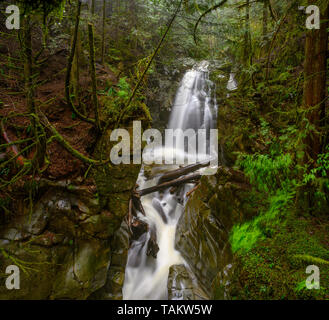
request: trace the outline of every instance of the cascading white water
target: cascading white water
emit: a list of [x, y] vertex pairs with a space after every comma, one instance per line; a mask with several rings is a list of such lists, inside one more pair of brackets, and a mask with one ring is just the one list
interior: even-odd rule
[[[147, 255], [147, 243], [151, 236], [151, 231], [143, 235], [137, 240], [132, 242], [128, 255], [123, 292], [123, 299], [128, 300], [137, 300], [150, 299], [155, 300], [168, 298], [167, 285], [169, 270], [170, 266], [177, 264], [187, 264], [175, 247], [175, 239], [176, 227], [187, 200], [185, 194], [193, 188], [193, 184], [186, 184], [177, 191], [172, 193], [168, 190], [161, 192], [156, 192], [145, 196], [141, 199], [145, 212], [145, 218], [139, 211], [138, 218], [148, 224], [150, 230], [155, 230], [159, 251], [156, 259]], [[209, 81], [208, 62], [202, 62], [186, 73], [178, 90], [169, 123], [169, 129], [195, 129], [206, 129], [207, 134], [215, 126], [217, 115], [217, 107], [213, 82]], [[159, 177], [148, 180], [145, 174], [145, 166], [142, 167], [137, 183], [142, 190], [158, 183]], [[178, 165], [161, 165], [161, 167], [153, 167], [153, 173], [157, 170], [163, 172], [177, 169]], [[186, 146], [184, 144], [176, 147], [186, 155]], [[170, 152], [165, 147], [162, 152]]]
[[237, 89], [238, 89], [238, 85], [236, 80], [235, 77], [235, 73], [231, 72], [230, 75], [229, 82], [228, 80], [227, 88], [229, 91], [233, 91]]

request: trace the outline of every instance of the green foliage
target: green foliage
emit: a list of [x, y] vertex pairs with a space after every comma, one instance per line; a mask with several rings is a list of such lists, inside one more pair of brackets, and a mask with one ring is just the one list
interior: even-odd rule
[[316, 187], [317, 191], [316, 196], [322, 199], [326, 199], [328, 195], [329, 187], [329, 147], [328, 145], [326, 149], [327, 153], [319, 154], [317, 161], [317, 166], [306, 173], [304, 175], [303, 183], [306, 185], [310, 184]]
[[131, 86], [127, 81], [127, 77], [123, 77], [119, 79], [117, 84], [115, 85], [108, 83], [107, 87], [103, 90], [98, 93], [104, 96], [103, 101], [107, 115], [113, 118], [115, 118], [118, 116], [121, 109], [125, 104], [129, 98], [131, 93]]
[[262, 212], [255, 218], [241, 225], [234, 225], [231, 232], [230, 239], [233, 252], [241, 251], [246, 252], [252, 249], [259, 241], [264, 239], [268, 236], [272, 236], [273, 228], [282, 224], [281, 216], [287, 215], [289, 206], [290, 206], [295, 196], [295, 192], [291, 190], [283, 188], [284, 189], [277, 189], [275, 194], [269, 197], [266, 211]]
[[50, 13], [54, 11], [60, 17], [62, 17], [66, 1], [67, 0], [20, 0], [22, 6], [25, 14], [27, 13], [35, 10], [41, 12], [46, 16], [50, 14]]
[[230, 239], [233, 252], [247, 252], [256, 246], [260, 241], [272, 236], [276, 226], [285, 224], [286, 217], [290, 214], [297, 201], [303, 200], [300, 190], [305, 192], [304, 198], [311, 196], [314, 200], [313, 210], [320, 211], [327, 207], [329, 186], [328, 172], [329, 166], [329, 153], [327, 147], [327, 152], [320, 154], [315, 167], [311, 169], [303, 163], [304, 157], [304, 140], [306, 136], [315, 130], [304, 116], [301, 121], [302, 126], [298, 127], [294, 124], [290, 124], [280, 130], [280, 135], [274, 137], [269, 123], [265, 118], [260, 117], [258, 132], [254, 136], [262, 141], [267, 147], [265, 154], [256, 153], [252, 155], [239, 152], [236, 165], [241, 168], [249, 179], [254, 188], [254, 192], [259, 203], [259, 212], [257, 216], [241, 225], [235, 225], [231, 231]]
[[240, 250], [248, 251], [252, 249], [259, 240], [264, 239], [264, 234], [260, 229], [258, 225], [258, 219], [253, 220], [253, 221], [245, 223], [241, 225], [235, 225], [232, 230], [230, 240], [233, 253]]
[[122, 77], [124, 78], [120, 78], [117, 87], [118, 85], [119, 90], [117, 92], [118, 97], [122, 98], [123, 99], [128, 99], [130, 94], [130, 86], [128, 82], [126, 77]]
[[[236, 257], [236, 270], [234, 278], [232, 280], [232, 299], [329, 299], [329, 264], [328, 266], [329, 253], [323, 241], [328, 241], [327, 225], [323, 225], [323, 222], [314, 224], [309, 220], [301, 219], [295, 214], [290, 214], [286, 220], [286, 224], [274, 227], [274, 231], [272, 237], [259, 240], [257, 246], [248, 251], [241, 254], [241, 251]], [[306, 288], [305, 283], [307, 276], [306, 272], [306, 267], [312, 264], [318, 265], [321, 271], [320, 280], [320, 290], [310, 290]]]
[[279, 155], [273, 158], [269, 155], [256, 154], [254, 155], [246, 155], [240, 154], [237, 161], [237, 165], [241, 167], [249, 178], [252, 184], [255, 184], [259, 191], [270, 192], [276, 185], [276, 187], [280, 186], [280, 183], [285, 180], [288, 176], [292, 160], [291, 156], [288, 154]]

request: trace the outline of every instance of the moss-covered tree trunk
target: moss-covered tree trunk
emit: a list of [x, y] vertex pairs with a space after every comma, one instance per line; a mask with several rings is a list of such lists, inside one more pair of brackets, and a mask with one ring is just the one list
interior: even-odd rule
[[[73, 58], [72, 73], [71, 78], [72, 88], [73, 94], [75, 98], [75, 102], [80, 106], [79, 91], [80, 74], [79, 65], [81, 46], [80, 33], [78, 32], [77, 38], [77, 42], [75, 51], [74, 60]], [[73, 39], [72, 37], [72, 41], [73, 43]], [[83, 113], [86, 114], [86, 112]]]
[[327, 58], [328, 38], [328, 34], [327, 30], [328, 26], [328, 11], [329, 5], [324, 12], [321, 13], [321, 26], [320, 30], [309, 30], [306, 35], [304, 73], [304, 88], [303, 105], [306, 110], [307, 108], [307, 117], [310, 124], [313, 125], [316, 131], [309, 134], [305, 140], [306, 148], [306, 161], [316, 161], [318, 155], [322, 149], [321, 129], [325, 117], [326, 95]]
[[32, 130], [36, 141], [36, 152], [34, 158], [35, 163], [37, 168], [41, 168], [44, 163], [46, 148], [46, 140], [39, 122], [36, 110], [35, 99], [35, 90], [33, 80], [33, 59], [32, 40], [32, 36], [31, 17], [28, 15], [22, 18], [23, 25], [23, 29], [21, 35], [21, 41], [23, 57], [24, 65], [24, 79], [25, 87], [26, 103], [27, 109], [30, 114]]
[[92, 24], [88, 24], [89, 45], [90, 59], [90, 68], [92, 83], [92, 98], [95, 116], [96, 124], [98, 130], [101, 131], [100, 119], [99, 112], [98, 100], [97, 95], [97, 81], [96, 77], [95, 56], [94, 35], [93, 25]]
[[78, 116], [81, 120], [94, 124], [95, 124], [95, 120], [89, 118], [85, 115], [80, 112], [75, 106], [72, 100], [70, 89], [71, 72], [72, 72], [74, 58], [75, 56], [78, 39], [79, 28], [80, 20], [81, 8], [81, 4], [80, 0], [77, 0], [76, 5], [77, 3], [77, 8], [75, 18], [75, 23], [72, 44], [70, 54], [68, 58], [66, 74], [65, 83], [65, 96], [67, 103], [70, 107], [71, 108], [73, 113]]
[[103, 10], [102, 8], [103, 13], [102, 28], [102, 48], [101, 63], [104, 64], [105, 50], [105, 27], [106, 11], [106, 0], [103, 0]]

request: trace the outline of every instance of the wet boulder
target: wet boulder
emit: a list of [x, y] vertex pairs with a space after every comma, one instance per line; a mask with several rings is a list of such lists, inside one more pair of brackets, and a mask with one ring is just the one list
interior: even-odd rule
[[168, 279], [168, 300], [208, 300], [209, 298], [198, 285], [196, 280], [193, 276], [193, 274], [189, 271], [185, 265], [174, 265], [170, 267]]
[[[249, 185], [241, 172], [230, 169], [221, 166], [215, 176], [203, 176], [199, 186], [190, 197], [186, 205], [185, 210], [180, 219], [177, 227], [176, 234], [175, 247], [181, 253], [183, 257], [188, 263], [192, 273], [196, 279], [198, 284], [210, 299], [215, 296], [218, 286], [225, 286], [228, 281], [228, 277], [225, 273], [225, 268], [229, 265], [233, 266], [234, 263], [229, 241], [229, 234], [233, 225], [238, 222], [242, 222], [247, 214], [244, 207], [245, 194], [249, 189]], [[226, 297], [224, 290], [218, 298], [223, 299]]]

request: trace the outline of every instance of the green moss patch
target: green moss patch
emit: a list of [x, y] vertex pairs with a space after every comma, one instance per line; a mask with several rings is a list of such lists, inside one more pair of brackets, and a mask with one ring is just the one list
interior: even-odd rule
[[[237, 260], [236, 269], [231, 290], [232, 299], [329, 299], [329, 226], [328, 221], [317, 219], [310, 217], [304, 218], [298, 217], [292, 213], [285, 226], [277, 227], [272, 237], [259, 242], [256, 247], [247, 252], [240, 251], [236, 255]], [[310, 265], [315, 265], [319, 267], [320, 271], [320, 290], [306, 288], [306, 279], [311, 275], [306, 273], [306, 268]]]

